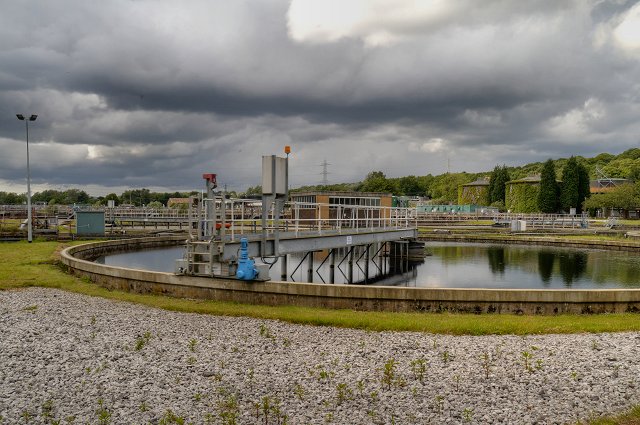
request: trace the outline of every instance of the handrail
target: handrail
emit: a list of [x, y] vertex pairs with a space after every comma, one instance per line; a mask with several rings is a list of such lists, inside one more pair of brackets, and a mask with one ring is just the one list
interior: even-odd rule
[[[262, 218], [261, 204], [253, 200], [247, 201], [227, 200], [225, 208], [226, 213], [225, 222], [228, 227], [225, 232], [225, 241], [238, 241], [240, 236], [261, 233], [264, 229], [268, 234], [277, 231], [284, 231], [299, 235], [303, 232], [305, 236], [329, 233], [335, 234], [416, 228], [415, 215], [411, 208], [313, 203], [307, 202], [286, 202], [280, 213], [280, 220], [276, 230], [274, 203], [267, 215], [266, 228], [262, 228]], [[205, 219], [200, 216], [199, 221]]]

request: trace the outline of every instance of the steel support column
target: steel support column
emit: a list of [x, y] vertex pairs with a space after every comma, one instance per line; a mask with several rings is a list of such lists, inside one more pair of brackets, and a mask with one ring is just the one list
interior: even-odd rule
[[330, 256], [330, 272], [329, 279], [331, 284], [335, 284], [335, 260], [336, 254], [335, 256], [336, 249], [331, 249]]
[[353, 283], [353, 274], [354, 254], [354, 247], [351, 247], [350, 251], [349, 251], [348, 272], [348, 283], [351, 284]]
[[307, 281], [307, 282], [311, 283], [313, 282], [314, 268], [313, 264], [314, 258], [314, 252], [309, 252], [308, 259]]
[[283, 255], [285, 256], [280, 257], [281, 265], [281, 280], [286, 281], [287, 279], [287, 265], [288, 267], [287, 260], [287, 255]]
[[364, 260], [365, 258], [364, 278], [365, 283], [368, 283], [369, 275], [369, 262], [370, 258], [369, 257], [369, 251], [370, 245], [365, 245], [365, 255]]

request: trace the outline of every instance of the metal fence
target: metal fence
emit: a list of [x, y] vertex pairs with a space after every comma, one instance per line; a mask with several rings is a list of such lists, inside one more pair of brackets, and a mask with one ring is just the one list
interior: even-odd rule
[[426, 213], [422, 212], [414, 215], [418, 225], [444, 225], [448, 224], [475, 221], [491, 221], [493, 225], [502, 226], [509, 226], [512, 221], [522, 221], [526, 222], [527, 228], [536, 229], [579, 228], [585, 228], [589, 227], [590, 219], [586, 214], [577, 215], [563, 214], [546, 214], [538, 213], [534, 214], [518, 213], [458, 213], [454, 214], [432, 213]]

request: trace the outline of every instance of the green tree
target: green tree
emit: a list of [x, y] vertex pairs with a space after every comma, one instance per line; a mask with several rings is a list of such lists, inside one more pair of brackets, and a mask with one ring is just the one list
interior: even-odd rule
[[538, 207], [541, 212], [546, 213], [553, 213], [557, 212], [558, 204], [558, 187], [556, 179], [556, 172], [553, 160], [549, 159], [544, 163], [541, 174], [540, 188], [538, 196]]
[[397, 194], [398, 190], [397, 185], [392, 181], [386, 178], [386, 175], [381, 171], [371, 171], [357, 189], [361, 192], [384, 192], [388, 193]]
[[640, 148], [631, 148], [624, 152], [619, 155], [618, 157], [623, 159], [627, 158], [635, 160], [640, 159]]
[[573, 156], [567, 161], [562, 174], [562, 179], [560, 195], [560, 208], [566, 212], [569, 212], [570, 208], [577, 208], [581, 204], [583, 200], [579, 199], [580, 194], [579, 189], [580, 178], [579, 171], [579, 165], [574, 156]]
[[55, 201], [63, 198], [63, 193], [57, 190], [49, 189], [50, 190], [45, 190], [41, 192], [37, 192], [32, 195], [32, 202], [45, 202], [48, 204], [54, 201], [53, 203], [58, 203]]
[[501, 166], [496, 166], [493, 171], [490, 178], [489, 185], [489, 203], [493, 204], [497, 202], [502, 202], [503, 206], [505, 202], [505, 193], [506, 183], [510, 180], [510, 176], [506, 165]]
[[590, 190], [590, 178], [588, 170], [584, 163], [580, 162], [578, 165], [578, 197], [577, 212], [580, 213], [583, 211], [582, 206], [585, 200], [591, 195]]
[[0, 192], [0, 205], [18, 205], [26, 203], [26, 194], [18, 194], [11, 192]]
[[110, 193], [104, 197], [105, 204], [108, 202], [106, 201], [112, 200], [116, 203], [114, 204], [117, 205], [120, 203], [120, 200], [116, 193]]
[[243, 196], [262, 195], [262, 186], [260, 185], [255, 185], [257, 186], [250, 187], [244, 192]]
[[633, 181], [633, 182], [637, 182], [640, 181], [640, 164], [636, 165], [633, 165], [629, 171], [627, 178]]
[[458, 188], [462, 185], [473, 181], [478, 175], [463, 172], [461, 173], [447, 173], [436, 176], [430, 180], [428, 192], [434, 203], [441, 204], [456, 203], [458, 198]]
[[120, 197], [123, 202], [138, 206], [146, 205], [153, 200], [149, 189], [144, 188], [142, 189], [137, 189], [124, 191]]
[[419, 179], [415, 176], [412, 175], [404, 177], [398, 179], [398, 194], [401, 195], [412, 196], [416, 196], [423, 195], [425, 191], [421, 186]]

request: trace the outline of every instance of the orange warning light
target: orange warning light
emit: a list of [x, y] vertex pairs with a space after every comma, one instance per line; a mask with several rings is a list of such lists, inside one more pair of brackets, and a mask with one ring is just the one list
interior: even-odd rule
[[290, 146], [286, 145], [288, 146], [285, 146], [284, 151], [286, 155], [287, 153], [287, 155], [291, 153], [291, 149]]

